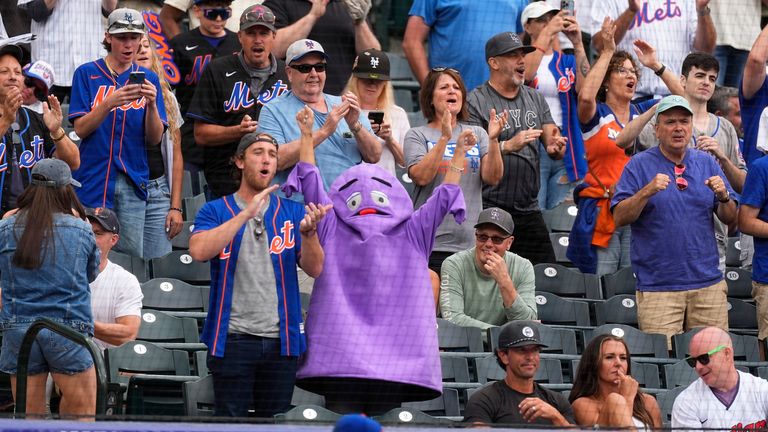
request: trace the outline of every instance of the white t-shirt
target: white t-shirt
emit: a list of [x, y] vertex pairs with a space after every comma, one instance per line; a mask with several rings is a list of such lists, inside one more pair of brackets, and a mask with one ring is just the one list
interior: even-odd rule
[[[405, 134], [410, 129], [410, 125], [407, 114], [404, 109], [394, 104], [389, 111], [389, 120], [392, 130], [392, 134], [397, 143], [402, 151]], [[396, 163], [393, 155], [382, 139], [381, 141], [382, 145], [382, 153], [380, 159], [376, 164], [391, 173], [392, 175], [397, 176], [396, 171]], [[367, 117], [370, 110], [362, 110], [360, 115]]]
[[[617, 48], [634, 55], [633, 42], [638, 39], [646, 41], [656, 48], [658, 60], [679, 76], [683, 60], [692, 50], [698, 22], [695, 0], [679, 0], [668, 5], [668, 0], [643, 0], [641, 4], [641, 8]], [[627, 0], [602, 0], [592, 3], [591, 26], [596, 32], [601, 28], [604, 18], [608, 16], [615, 20], [628, 8]], [[658, 95], [668, 95], [669, 91], [663, 81], [650, 70], [643, 69], [635, 96]]]
[[750, 51], [761, 30], [761, 0], [710, 0], [709, 6], [711, 11], [711, 17], [717, 32], [717, 45], [731, 46], [736, 49]]
[[674, 403], [672, 413], [672, 428], [696, 429], [706, 428], [731, 430], [758, 429], [765, 429], [767, 425], [766, 420], [768, 416], [768, 382], [751, 374], [738, 371], [739, 377], [738, 392], [730, 407], [725, 407], [708, 386], [699, 378], [678, 395]]
[[536, 90], [544, 96], [550, 111], [552, 117], [558, 127], [562, 129], [562, 109], [559, 94], [557, 87], [557, 83], [548, 66], [552, 62], [553, 54], [548, 55], [543, 55], [536, 74]]
[[[233, 0], [230, 6], [232, 10], [232, 16], [227, 21], [226, 28], [234, 32], [239, 32], [239, 19], [243, 12], [250, 6], [263, 3], [263, 0]], [[199, 21], [195, 15], [190, 9], [194, 4], [194, 0], [165, 0], [164, 4], [172, 6], [182, 11], [189, 11], [189, 24], [190, 30], [199, 26]]]
[[[106, 323], [114, 323], [117, 318], [127, 316], [141, 316], [143, 294], [139, 282], [135, 276], [118, 265], [108, 261], [107, 266], [90, 285], [91, 293], [91, 301], [94, 321]], [[113, 347], [113, 345], [94, 338], [94, 342], [103, 349]]]

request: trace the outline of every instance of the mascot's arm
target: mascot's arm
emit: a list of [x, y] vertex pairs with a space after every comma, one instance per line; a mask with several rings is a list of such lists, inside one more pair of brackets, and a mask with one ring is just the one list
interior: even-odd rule
[[300, 143], [300, 160], [295, 166], [282, 188], [286, 196], [289, 197], [295, 192], [304, 194], [305, 203], [314, 203], [318, 205], [331, 204], [331, 201], [324, 189], [323, 183], [319, 171], [315, 165], [314, 147], [312, 140], [312, 129], [314, 118], [313, 112], [306, 106], [296, 114], [296, 120], [299, 126], [301, 132]]

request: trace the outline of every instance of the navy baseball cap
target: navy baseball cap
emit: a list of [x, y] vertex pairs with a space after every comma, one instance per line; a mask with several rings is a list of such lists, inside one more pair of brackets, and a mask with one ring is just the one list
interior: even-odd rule
[[102, 207], [95, 208], [85, 208], [87, 218], [96, 222], [106, 230], [115, 234], [119, 234], [120, 227], [117, 215], [110, 209]]
[[36, 163], [31, 172], [32, 178], [31, 183], [36, 185], [50, 187], [60, 187], [70, 185], [77, 187], [82, 185], [72, 178], [70, 167], [64, 161], [57, 159], [47, 158], [41, 160]]

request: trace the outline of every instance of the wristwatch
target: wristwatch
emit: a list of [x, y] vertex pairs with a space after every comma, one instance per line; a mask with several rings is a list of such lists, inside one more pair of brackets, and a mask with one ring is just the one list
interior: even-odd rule
[[659, 69], [654, 71], [654, 73], [655, 75], [660, 77], [664, 73], [666, 69], [666, 65], [662, 64], [662, 65]]
[[705, 6], [704, 8], [697, 10], [697, 15], [700, 17], [710, 15], [711, 10], [710, 10], [709, 6]]
[[726, 192], [726, 196], [725, 199], [722, 199], [718, 198], [718, 201], [721, 203], [726, 203], [730, 201], [730, 196], [728, 192]]

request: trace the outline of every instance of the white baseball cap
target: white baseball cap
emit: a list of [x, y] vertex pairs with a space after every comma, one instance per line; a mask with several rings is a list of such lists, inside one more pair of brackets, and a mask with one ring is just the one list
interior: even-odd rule
[[319, 42], [309, 39], [301, 39], [294, 42], [287, 48], [286, 55], [286, 63], [289, 64], [300, 59], [305, 56], [311, 53], [315, 53], [320, 54], [327, 62], [328, 58], [322, 46]]
[[521, 22], [524, 26], [528, 21], [529, 19], [533, 19], [538, 18], [550, 12], [554, 11], [558, 11], [561, 9], [548, 5], [546, 1], [535, 1], [526, 6], [521, 15]]
[[50, 90], [54, 84], [55, 78], [53, 67], [49, 63], [39, 60], [24, 67], [23, 73], [24, 75], [38, 80], [45, 84], [48, 89]]

